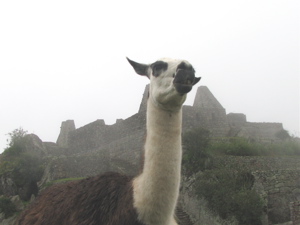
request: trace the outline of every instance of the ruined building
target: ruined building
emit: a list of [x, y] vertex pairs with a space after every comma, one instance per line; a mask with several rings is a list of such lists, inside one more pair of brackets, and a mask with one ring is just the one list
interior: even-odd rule
[[[124, 160], [135, 165], [138, 161], [143, 144], [145, 134], [146, 110], [146, 105], [148, 93], [148, 86], [146, 86], [138, 113], [126, 119], [118, 119], [114, 125], [106, 125], [104, 120], [97, 120], [91, 123], [77, 129], [75, 127], [74, 121], [70, 120], [62, 122], [61, 131], [57, 140], [57, 146], [69, 149], [70, 153], [90, 152], [102, 150], [108, 150], [109, 158]], [[218, 101], [206, 86], [200, 86], [197, 91], [193, 106], [183, 106], [183, 131], [199, 127], [209, 129], [213, 138], [236, 137], [244, 137], [248, 139], [270, 141], [276, 140], [276, 134], [284, 129], [281, 123], [251, 123], [246, 121], [246, 115], [239, 113], [232, 113], [226, 114], [226, 110]]]

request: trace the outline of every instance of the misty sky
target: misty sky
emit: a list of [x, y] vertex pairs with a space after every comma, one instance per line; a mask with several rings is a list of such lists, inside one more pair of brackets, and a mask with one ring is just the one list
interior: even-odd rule
[[[254, 0], [250, 1], [238, 0], [214, 1], [204, 0], [166, 1], [160, 0], [142, 1], [79, 1], [73, 0], [31, 1], [11, 1], [0, 1], [0, 153], [6, 146], [6, 134], [19, 127], [37, 135], [44, 141], [56, 141], [62, 120], [74, 119], [77, 128], [99, 119], [105, 119], [106, 124], [113, 124], [118, 117], [124, 119], [137, 112], [145, 86], [149, 82], [146, 78], [136, 75], [126, 60], [126, 55], [137, 62], [150, 63], [162, 57], [182, 58], [191, 62], [196, 70], [196, 75], [202, 77], [199, 85], [206, 85], [226, 110], [226, 112], [245, 113], [249, 122], [281, 122], [291, 135], [299, 136], [300, 68], [300, 0]], [[194, 99], [196, 88], [190, 93], [186, 104], [192, 105]]]

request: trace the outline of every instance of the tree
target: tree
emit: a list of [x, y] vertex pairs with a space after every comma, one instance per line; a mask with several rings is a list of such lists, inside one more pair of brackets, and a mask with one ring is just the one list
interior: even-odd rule
[[[28, 133], [22, 128], [18, 128], [7, 134], [11, 138], [6, 141], [8, 141], [8, 145], [0, 159], [0, 175], [4, 174], [12, 179], [13, 183], [15, 184], [18, 189], [18, 194], [22, 200], [28, 201], [32, 194], [37, 195], [38, 191], [37, 183], [41, 178], [43, 174], [43, 161], [37, 156], [33, 153], [28, 152], [25, 148], [28, 148], [28, 142], [25, 136]], [[29, 148], [31, 147], [29, 144]]]
[[29, 132], [25, 130], [21, 127], [17, 129], [16, 129], [6, 135], [10, 136], [9, 137], [9, 139], [7, 139], [8, 145], [8, 147], [11, 147], [16, 144], [20, 144], [20, 143], [25, 135]]

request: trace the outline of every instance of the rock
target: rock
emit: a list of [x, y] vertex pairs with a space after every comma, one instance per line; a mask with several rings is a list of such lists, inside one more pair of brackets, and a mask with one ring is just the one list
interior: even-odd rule
[[36, 198], [34, 194], [32, 194], [30, 199], [29, 202], [32, 203], [35, 199]]
[[10, 173], [8, 173], [1, 176], [0, 177], [0, 194], [2, 194], [6, 196], [12, 196], [17, 194], [18, 192], [17, 186], [16, 185], [12, 179]]
[[[4, 213], [0, 213], [0, 222], [2, 222], [5, 219], [5, 214]], [[2, 224], [2, 223], [1, 223]]]
[[18, 193], [21, 199], [25, 201], [29, 201], [32, 195], [37, 195], [39, 190], [36, 182], [32, 181], [30, 181], [28, 182], [21, 187], [19, 189]]
[[22, 200], [21, 200], [19, 195], [15, 195], [15, 196], [10, 197], [10, 201], [15, 205], [17, 211], [21, 211], [25, 209], [23, 208], [25, 208], [23, 203]]
[[21, 147], [25, 149], [25, 152], [30, 154], [41, 159], [47, 154], [47, 150], [42, 141], [37, 135], [33, 134], [29, 134], [24, 137], [24, 145]]
[[17, 217], [17, 215], [15, 215], [6, 219], [3, 219], [0, 223], [0, 225], [14, 225], [16, 221]]

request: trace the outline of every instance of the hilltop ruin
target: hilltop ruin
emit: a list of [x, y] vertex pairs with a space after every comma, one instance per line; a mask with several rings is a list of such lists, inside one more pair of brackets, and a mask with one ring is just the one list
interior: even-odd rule
[[[78, 153], [100, 151], [105, 149], [109, 151], [109, 158], [117, 159], [128, 162], [136, 166], [138, 161], [143, 144], [145, 133], [146, 110], [148, 91], [149, 86], [147, 85], [144, 92], [138, 113], [137, 113], [126, 119], [118, 119], [114, 125], [106, 125], [104, 120], [100, 119], [77, 129], [73, 120], [69, 120], [62, 122], [60, 134], [57, 140], [57, 145], [62, 148], [68, 148], [73, 154]], [[183, 106], [183, 131], [199, 127], [202, 127], [209, 130], [212, 138], [240, 137], [244, 137], [250, 140], [263, 141], [277, 141], [277, 133], [283, 130], [282, 123], [257, 123], [247, 122], [246, 115], [241, 113], [231, 113], [227, 114], [225, 109], [214, 96], [206, 86], [200, 86], [197, 91], [193, 106]]]

